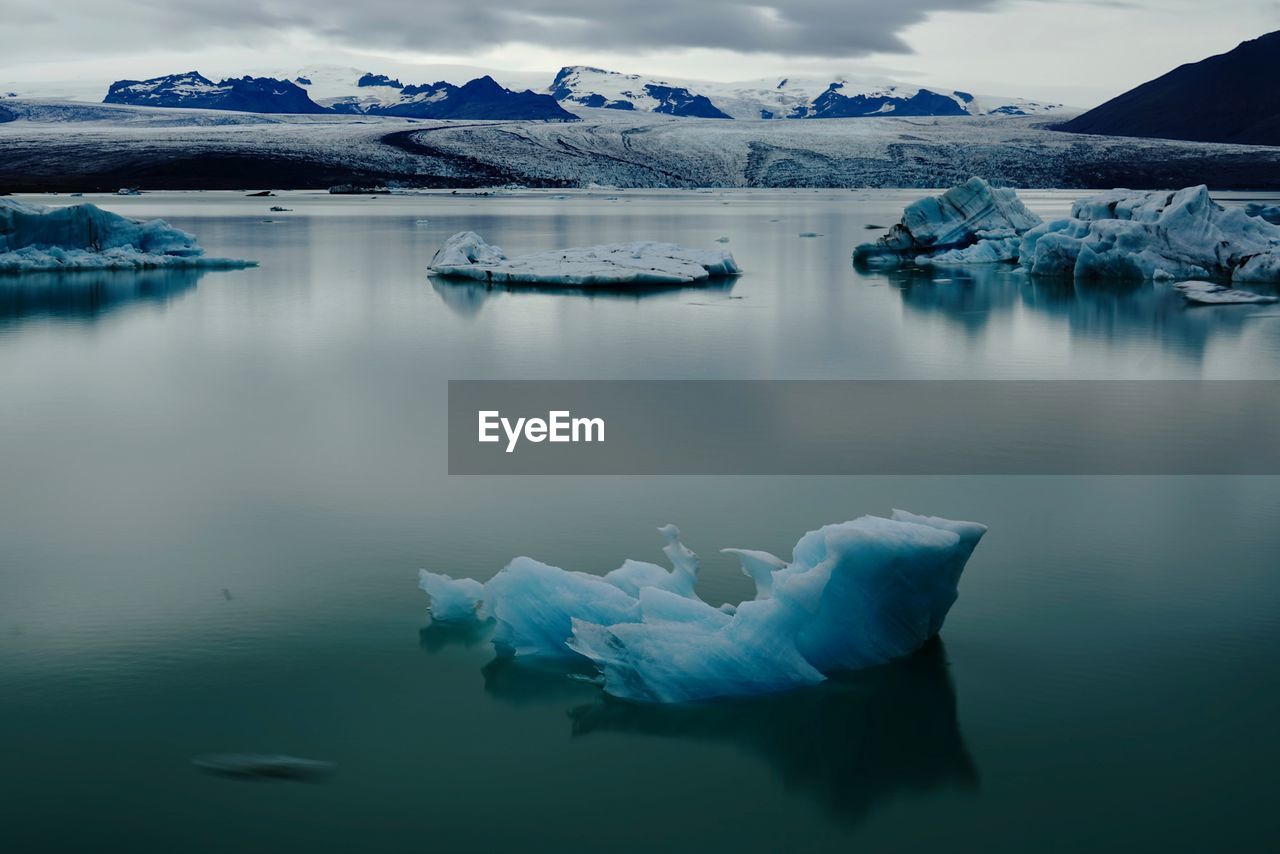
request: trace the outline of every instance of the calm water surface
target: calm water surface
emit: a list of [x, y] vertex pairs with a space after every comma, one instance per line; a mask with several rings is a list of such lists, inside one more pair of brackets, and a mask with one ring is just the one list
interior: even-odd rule
[[[1264, 306], [1189, 309], [1163, 286], [1081, 287], [1030, 281], [1008, 270], [861, 276], [848, 263], [853, 244], [875, 237], [917, 193], [808, 191], [340, 198], [323, 195], [155, 194], [95, 202], [139, 216], [161, 216], [198, 234], [211, 254], [259, 260], [252, 271], [0, 279], [0, 730], [5, 746], [0, 842], [7, 850], [274, 851], [491, 850], [504, 847], [574, 850], [1138, 851], [1266, 850], [1280, 828], [1274, 804], [1280, 706], [1280, 478], [449, 478], [445, 473], [445, 381], [455, 378], [1280, 378], [1280, 309]], [[704, 560], [703, 596], [716, 602], [749, 596], [748, 583], [719, 547], [756, 547], [784, 554], [806, 529], [895, 506], [988, 523], [992, 531], [972, 559], [939, 645], [910, 660], [812, 691], [768, 700], [658, 709], [603, 702], [595, 687], [535, 668], [496, 664], [484, 638], [429, 626], [417, 568], [486, 578], [519, 553], [577, 570], [606, 571], [626, 558], [659, 559], [657, 525], [675, 521]], [[728, 286], [629, 295], [512, 291], [431, 281], [424, 267], [445, 236], [468, 228], [514, 252], [628, 239], [662, 239], [709, 247], [721, 236], [748, 273]], [[190, 757], [215, 752], [287, 753], [338, 762], [338, 773], [324, 784], [246, 783], [199, 775]], [[1073, 195], [1043, 191], [1024, 196], [1044, 216], [1066, 213]]]

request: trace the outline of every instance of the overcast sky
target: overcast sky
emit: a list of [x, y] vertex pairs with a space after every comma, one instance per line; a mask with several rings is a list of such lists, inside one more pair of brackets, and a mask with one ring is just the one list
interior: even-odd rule
[[86, 80], [148, 77], [194, 68], [212, 77], [331, 63], [395, 72], [409, 64], [458, 64], [523, 72], [551, 72], [565, 64], [584, 64], [671, 77], [735, 80], [790, 74], [874, 74], [992, 94], [1025, 96], [1090, 106], [1181, 64], [1228, 50], [1243, 40], [1280, 28], [1280, 0], [771, 0], [501, 0], [55, 0], [5, 0], [0, 16], [0, 82]]

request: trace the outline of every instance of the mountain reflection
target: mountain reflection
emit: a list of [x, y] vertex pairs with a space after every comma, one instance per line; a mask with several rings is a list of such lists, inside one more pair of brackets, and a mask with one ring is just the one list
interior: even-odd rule
[[208, 269], [152, 269], [133, 271], [115, 270], [9, 274], [0, 274], [0, 327], [43, 317], [69, 321], [93, 321], [110, 312], [135, 303], [164, 304], [192, 290]]
[[477, 315], [486, 302], [504, 297], [509, 298], [533, 297], [545, 294], [593, 299], [638, 301], [658, 297], [671, 297], [680, 293], [694, 291], [726, 294], [734, 288], [738, 277], [721, 277], [694, 284], [665, 286], [653, 285], [618, 287], [568, 287], [533, 285], [518, 286], [499, 284], [488, 284], [471, 280], [429, 276], [432, 287], [447, 307], [459, 316], [468, 317]]

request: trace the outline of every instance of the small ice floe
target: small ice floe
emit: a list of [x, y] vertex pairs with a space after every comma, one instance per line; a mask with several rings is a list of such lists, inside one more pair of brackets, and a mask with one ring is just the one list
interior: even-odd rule
[[1246, 304], [1277, 303], [1278, 297], [1233, 289], [1225, 285], [1206, 281], [1185, 281], [1176, 283], [1174, 287], [1179, 290], [1188, 302], [1201, 305]]
[[801, 238], [816, 238], [824, 236], [817, 232], [808, 231], [797, 234]]
[[558, 658], [569, 664], [587, 659], [601, 675], [605, 693], [630, 700], [669, 703], [787, 691], [823, 681], [830, 675], [877, 665], [913, 653], [938, 633], [955, 598], [962, 570], [987, 529], [982, 525], [894, 511], [890, 518], [868, 516], [809, 532], [796, 543], [789, 561], [763, 551], [732, 549], [756, 587], [755, 597], [734, 607], [714, 607], [696, 595], [699, 558], [682, 543], [674, 525], [660, 529], [671, 568], [633, 560], [602, 576], [562, 569], [520, 556], [485, 583], [422, 571], [419, 584], [430, 598], [433, 618], [460, 621], [493, 621], [493, 643], [502, 655]]
[[722, 236], [717, 238], [715, 242], [719, 243], [726, 244], [730, 242], [730, 238], [726, 236]]
[[689, 249], [671, 243], [638, 242], [556, 250], [508, 258], [499, 247], [488, 244], [474, 232], [462, 232], [451, 236], [432, 258], [429, 270], [440, 276], [472, 279], [489, 283], [573, 286], [651, 286], [691, 284], [717, 277], [736, 276], [742, 271], [727, 251]]
[[121, 188], [116, 191], [116, 195], [121, 196], [138, 196], [142, 194], [142, 191], [138, 188]]
[[282, 755], [246, 754], [215, 754], [195, 758], [191, 761], [198, 769], [213, 775], [252, 780], [278, 780], [312, 782], [323, 779], [336, 771], [336, 763]]
[[276, 195], [275, 193], [269, 190], [265, 190], [261, 191], [253, 192], [245, 194], [248, 197], [272, 197]]
[[1260, 203], [1248, 203], [1245, 209], [1247, 214], [1253, 217], [1257, 217], [1276, 225], [1280, 225], [1280, 204], [1268, 205]]
[[238, 268], [254, 266], [253, 262], [205, 257], [194, 236], [171, 226], [162, 220], [139, 221], [85, 203], [54, 208], [0, 198], [0, 272], [95, 270], [169, 268]]
[[291, 212], [292, 209], [280, 206], [272, 206], [268, 209], [272, 212]]
[[1020, 236], [1043, 221], [1025, 207], [1011, 188], [994, 188], [983, 179], [975, 177], [939, 196], [921, 199], [905, 208], [902, 220], [875, 242], [859, 245], [852, 255], [855, 263], [883, 266], [936, 262], [951, 263], [981, 263], [1016, 260]]

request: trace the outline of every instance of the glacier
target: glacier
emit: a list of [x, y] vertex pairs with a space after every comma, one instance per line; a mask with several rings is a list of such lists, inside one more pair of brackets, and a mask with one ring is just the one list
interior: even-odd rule
[[440, 276], [473, 279], [488, 283], [575, 286], [652, 286], [693, 284], [713, 278], [739, 275], [741, 271], [731, 254], [725, 251], [688, 249], [674, 244], [645, 241], [549, 251], [510, 258], [499, 247], [488, 244], [475, 232], [462, 232], [452, 235], [431, 259], [430, 271]]
[[235, 268], [253, 266], [253, 262], [205, 257], [194, 236], [171, 226], [163, 220], [138, 221], [87, 203], [60, 207], [51, 207], [22, 202], [11, 198], [0, 198], [0, 272], [146, 269], [159, 268]]
[[956, 264], [1018, 262], [1029, 274], [1079, 279], [1176, 280], [1208, 279], [1260, 283], [1280, 281], [1280, 227], [1268, 221], [1259, 211], [1218, 205], [1203, 184], [1174, 191], [1112, 190], [1075, 201], [1069, 217], [1046, 222], [1025, 208], [1011, 188], [994, 188], [978, 177], [939, 196], [925, 198], [906, 207], [902, 220], [876, 242], [859, 245], [853, 253], [854, 264], [874, 266], [942, 266]]
[[866, 516], [811, 531], [798, 540], [788, 561], [762, 551], [730, 549], [756, 586], [756, 598], [731, 606], [716, 607], [699, 598], [695, 589], [700, 564], [697, 555], [684, 546], [674, 525], [660, 529], [671, 568], [630, 560], [604, 576], [567, 570], [518, 556], [486, 583], [421, 570], [419, 586], [429, 597], [433, 620], [455, 625], [493, 621], [493, 644], [500, 654], [590, 662], [598, 671], [603, 690], [614, 697], [641, 702], [675, 703], [780, 692], [820, 683], [833, 674], [881, 664], [914, 652], [938, 633], [956, 597], [962, 570], [987, 529], [982, 524], [926, 517], [895, 509], [889, 518]]

